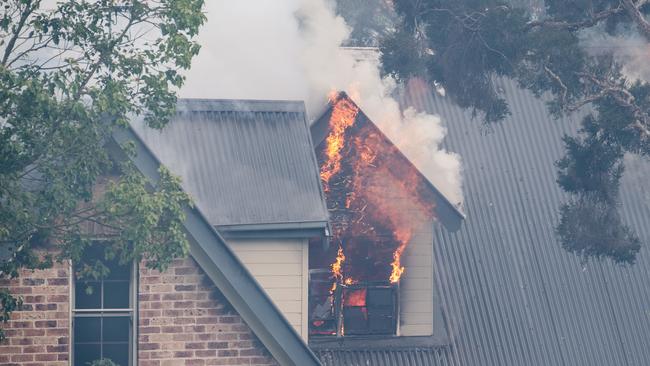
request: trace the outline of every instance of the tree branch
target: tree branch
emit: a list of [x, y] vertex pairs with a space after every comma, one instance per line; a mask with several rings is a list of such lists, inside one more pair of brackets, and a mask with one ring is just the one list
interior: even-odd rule
[[645, 18], [639, 9], [643, 5], [648, 1], [642, 0], [635, 4], [633, 0], [620, 0], [621, 4], [625, 9], [627, 13], [630, 17], [636, 24], [641, 34], [648, 40], [650, 40], [650, 24]]
[[13, 51], [16, 42], [21, 33], [26, 21], [30, 15], [36, 8], [33, 4], [32, 0], [26, 0], [25, 8], [22, 12], [18, 23], [6, 48], [1, 62], [2, 65], [6, 65], [8, 59]]
[[587, 79], [600, 88], [601, 92], [586, 99], [591, 99], [593, 101], [609, 95], [618, 105], [631, 111], [635, 122], [630, 125], [630, 127], [638, 131], [642, 140], [646, 140], [650, 138], [650, 130], [648, 127], [648, 122], [649, 116], [636, 102], [636, 98], [625, 88], [604, 79], [599, 78], [592, 74], [583, 72], [577, 73], [577, 75]]
[[564, 83], [558, 75], [545, 65], [544, 69], [551, 79], [552, 79], [559, 85], [562, 90], [561, 99], [561, 104], [565, 105], [568, 91], [568, 89]]
[[559, 29], [565, 29], [574, 31], [579, 29], [592, 27], [601, 21], [609, 17], [620, 13], [625, 10], [620, 4], [618, 7], [602, 11], [593, 15], [592, 18], [577, 22], [543, 20], [531, 21], [527, 23], [527, 31], [537, 27], [541, 27]]

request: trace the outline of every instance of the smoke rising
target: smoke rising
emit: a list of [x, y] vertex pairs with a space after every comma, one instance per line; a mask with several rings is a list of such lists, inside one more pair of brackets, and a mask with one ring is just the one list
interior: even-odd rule
[[179, 96], [190, 98], [264, 99], [281, 100], [305, 100], [310, 118], [318, 118], [327, 102], [328, 92], [335, 90], [345, 90], [363, 110], [421, 170], [451, 202], [462, 202], [460, 156], [443, 150], [440, 145], [446, 133], [439, 116], [419, 114], [412, 110], [401, 111], [397, 101], [390, 96], [396, 86], [393, 80], [381, 77], [377, 57], [361, 57], [356, 53], [341, 48], [350, 34], [350, 29], [342, 18], [334, 13], [334, 5], [325, 0], [239, 1], [214, 0], [206, 2], [207, 23], [200, 33], [201, 52], [194, 62]]
[[639, 80], [646, 82], [650, 82], [650, 45], [647, 40], [636, 31], [627, 30], [625, 31], [620, 31], [618, 35], [609, 35], [603, 31], [587, 32], [583, 35], [583, 42], [590, 53], [595, 54], [600, 54], [611, 53], [617, 62], [621, 64], [623, 74], [628, 80], [633, 81]]

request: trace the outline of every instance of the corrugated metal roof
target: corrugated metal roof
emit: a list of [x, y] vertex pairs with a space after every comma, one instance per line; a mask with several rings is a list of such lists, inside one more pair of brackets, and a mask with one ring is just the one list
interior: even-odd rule
[[[562, 249], [553, 230], [559, 219], [558, 206], [567, 197], [557, 185], [554, 162], [563, 155], [562, 135], [575, 133], [579, 121], [577, 117], [555, 121], [549, 116], [543, 102], [505, 80], [502, 87], [513, 113], [503, 122], [488, 129], [468, 112], [455, 107], [447, 98], [429, 93], [406, 92], [402, 102], [440, 115], [448, 128], [447, 149], [461, 154], [464, 170], [464, 208], [467, 218], [459, 231], [452, 233], [442, 230], [437, 231], [435, 240], [436, 278], [453, 350], [459, 365], [650, 365], [650, 248], [644, 247], [633, 266], [620, 266], [607, 261], [592, 261], [583, 266], [578, 258]], [[650, 189], [646, 186], [650, 176], [647, 162], [635, 162], [635, 167], [627, 171], [622, 186], [622, 210], [624, 218], [646, 243], [650, 242]]]
[[428, 347], [426, 348], [418, 347], [413, 348], [359, 349], [355, 350], [347, 349], [319, 349], [314, 351], [317, 356], [320, 360], [323, 366], [390, 366], [394, 365], [405, 366], [449, 366], [457, 364], [453, 362], [452, 353], [448, 348], [442, 347]]
[[183, 185], [214, 226], [237, 225], [283, 224], [282, 228], [304, 228], [307, 222], [324, 228], [328, 217], [318, 174], [318, 168], [312, 146], [303, 102], [235, 100], [179, 100], [176, 117], [161, 131], [147, 128], [140, 122], [135, 122], [133, 126], [139, 136], [162, 162], [183, 179]]

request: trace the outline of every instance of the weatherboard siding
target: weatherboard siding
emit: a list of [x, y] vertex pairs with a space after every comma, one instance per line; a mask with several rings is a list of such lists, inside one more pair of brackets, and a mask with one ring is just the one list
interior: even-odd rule
[[416, 233], [403, 254], [402, 263], [405, 268], [400, 284], [400, 336], [429, 336], [433, 334], [433, 302], [434, 298], [433, 279], [433, 227], [430, 225]]
[[307, 329], [308, 263], [308, 243], [306, 239], [232, 239], [227, 242], [239, 258], [245, 265], [297, 332], [306, 340], [308, 333]]

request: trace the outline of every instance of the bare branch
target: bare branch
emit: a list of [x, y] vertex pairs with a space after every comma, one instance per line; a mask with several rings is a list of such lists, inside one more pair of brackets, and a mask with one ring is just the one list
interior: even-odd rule
[[30, 0], [26, 0], [25, 7], [21, 14], [19, 21], [13, 32], [13, 34], [6, 47], [1, 63], [2, 65], [6, 65], [8, 59], [13, 51], [16, 42], [18, 38], [22, 32], [24, 26], [31, 13], [35, 10], [37, 6], [32, 6], [35, 4]]
[[572, 30], [572, 31], [591, 27], [611, 16], [618, 14], [624, 11], [624, 9], [620, 4], [618, 7], [606, 10], [595, 14], [589, 19], [583, 21], [577, 22], [556, 21], [544, 20], [531, 21], [527, 23], [527, 29], [530, 30], [537, 27]]
[[563, 106], [566, 102], [566, 99], [568, 91], [568, 89], [559, 76], [545, 65], [544, 69], [548, 75], [549, 74], [550, 78], [552, 79], [559, 85], [562, 90], [561, 97], [561, 103]]

